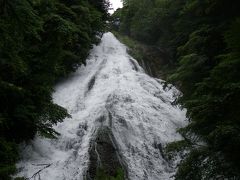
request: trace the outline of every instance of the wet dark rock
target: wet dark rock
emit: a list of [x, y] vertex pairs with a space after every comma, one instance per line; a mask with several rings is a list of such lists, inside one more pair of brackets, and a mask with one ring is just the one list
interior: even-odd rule
[[106, 120], [105, 116], [101, 116], [95, 121], [102, 123]]
[[127, 95], [124, 97], [123, 98], [124, 103], [133, 103], [134, 101], [131, 97], [130, 95]]
[[96, 136], [94, 140], [92, 140], [91, 147], [89, 151], [90, 157], [90, 162], [87, 174], [87, 180], [92, 180], [96, 177], [98, 169], [99, 170], [103, 170], [106, 175], [111, 176], [115, 176], [117, 175], [117, 171], [118, 169], [122, 169], [124, 170], [123, 164], [121, 161], [115, 141], [112, 134], [111, 129], [107, 126], [101, 126], [97, 131], [97, 132]]
[[117, 121], [123, 126], [126, 128], [128, 128], [128, 126], [126, 120], [121, 117], [117, 117]]
[[104, 68], [107, 61], [107, 59], [103, 59], [103, 60], [100, 65], [99, 69], [96, 71], [95, 75], [93, 75], [89, 82], [87, 86], [87, 91], [86, 89], [85, 95], [86, 97], [87, 93], [89, 93], [91, 91], [94, 86], [96, 79], [96, 78], [101, 70]]
[[154, 145], [153, 145], [155, 149], [159, 149], [161, 155], [164, 160], [168, 159], [166, 157], [161, 143], [154, 143]]
[[129, 59], [132, 65], [133, 69], [134, 70], [138, 72], [139, 70], [137, 63], [132, 59], [131, 58]]
[[83, 129], [79, 129], [81, 130], [78, 130], [76, 134], [80, 137], [81, 137], [85, 134], [84, 133]]
[[95, 77], [96, 76], [92, 77], [88, 84], [88, 92], [92, 89], [95, 83]]
[[82, 129], [86, 130], [85, 131], [89, 128], [88, 127], [87, 123], [83, 123], [85, 124], [79, 124], [79, 128]]

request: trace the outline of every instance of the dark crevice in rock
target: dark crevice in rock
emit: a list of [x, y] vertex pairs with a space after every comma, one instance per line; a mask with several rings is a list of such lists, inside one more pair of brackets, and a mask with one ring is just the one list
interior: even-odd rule
[[97, 118], [96, 122], [102, 123], [105, 122], [106, 118], [103, 114], [102, 116], [101, 116], [98, 118]]
[[159, 149], [161, 155], [164, 160], [167, 161], [167, 158], [166, 157], [161, 143], [154, 143], [154, 147], [155, 149]]
[[110, 127], [112, 127], [112, 114], [109, 110], [108, 112], [109, 124]]
[[104, 59], [101, 63], [99, 68], [90, 80], [87, 86], [87, 91], [86, 89], [85, 96], [88, 94], [86, 93], [89, 93], [91, 91], [94, 86], [96, 79], [96, 78], [101, 70], [104, 68], [107, 61], [107, 59]]
[[[89, 165], [88, 170], [86, 173], [85, 179], [89, 180], [93, 180], [96, 178], [98, 170], [104, 171], [104, 173], [108, 176], [110, 176], [115, 177], [117, 174], [119, 169], [123, 170], [125, 175], [125, 179], [127, 179], [127, 169], [122, 159], [117, 146], [117, 143], [112, 133], [112, 131], [109, 126], [104, 126], [102, 125], [97, 129], [96, 134], [94, 139], [92, 140], [90, 150], [89, 148], [90, 161]], [[107, 119], [103, 120], [103, 118], [111, 118], [111, 115], [108, 116], [102, 116], [99, 118], [103, 123]]]
[[133, 69], [134, 70], [138, 72], [139, 70], [139, 68], [137, 64], [134, 60], [130, 58], [131, 59], [129, 59], [132, 65]]
[[89, 82], [88, 85], [88, 92], [91, 91], [91, 90], [93, 87], [95, 83], [95, 76], [93, 76]]

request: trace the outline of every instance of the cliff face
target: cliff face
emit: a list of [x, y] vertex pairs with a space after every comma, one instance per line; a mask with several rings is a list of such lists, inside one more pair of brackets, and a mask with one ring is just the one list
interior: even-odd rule
[[[141, 46], [137, 47], [140, 49], [138, 51], [143, 55], [141, 55], [142, 57], [139, 61], [138, 59], [139, 64], [143, 67], [147, 74], [148, 74], [153, 77], [164, 79], [165, 79], [166, 76], [165, 71], [167, 65], [169, 64], [170, 58], [168, 55], [169, 54], [162, 49], [154, 46], [141, 45]], [[129, 53], [132, 54], [133, 49], [129, 49]]]
[[168, 51], [164, 49], [156, 46], [147, 45], [132, 39], [117, 32], [113, 32], [116, 37], [123, 43], [128, 46], [128, 52], [131, 56], [135, 58], [147, 74], [153, 77], [162, 79], [166, 79], [169, 74], [169, 70], [170, 72], [173, 67], [173, 64], [172, 59], [169, 55]]
[[[114, 138], [111, 128], [109, 126], [105, 126], [102, 124], [101, 125], [97, 130], [95, 138], [91, 141], [91, 144], [89, 149], [89, 153], [90, 157], [89, 158], [90, 162], [89, 163], [89, 167], [86, 175], [86, 179], [89, 180], [93, 180], [99, 177], [100, 176], [112, 177], [116, 177], [120, 174], [118, 173], [123, 173], [121, 179], [128, 179], [127, 176], [127, 168], [123, 165], [125, 164], [122, 159], [115, 139]], [[103, 123], [107, 121], [106, 117], [100, 117], [98, 122]]]

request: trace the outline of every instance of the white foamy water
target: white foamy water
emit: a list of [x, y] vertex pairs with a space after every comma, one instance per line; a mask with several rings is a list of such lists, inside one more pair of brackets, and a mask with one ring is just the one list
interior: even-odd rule
[[[31, 144], [22, 148], [22, 159], [17, 165], [21, 170], [18, 175], [30, 178], [35, 173], [39, 170], [44, 169], [39, 173], [42, 180], [82, 180], [88, 168], [89, 160], [89, 148], [91, 139], [93, 139], [96, 131], [102, 125], [107, 126], [111, 129], [119, 151], [128, 171], [128, 176], [130, 180], [169, 180], [176, 170], [167, 162], [162, 154], [161, 148], [170, 142], [181, 139], [181, 136], [175, 130], [186, 125], [185, 111], [171, 104], [179, 93], [177, 89], [169, 86], [164, 90], [162, 80], [155, 79], [147, 75], [134, 59], [127, 53], [126, 47], [122, 44], [110, 33], [105, 33], [101, 43], [93, 48], [87, 61], [87, 65], [80, 68], [68, 79], [56, 87], [56, 92], [53, 94], [54, 102], [66, 108], [73, 118], [69, 119], [65, 119], [63, 123], [59, 123], [53, 128], [62, 135], [56, 140], [51, 140], [40, 137], [36, 137]], [[103, 122], [98, 119], [105, 114], [112, 117]], [[49, 167], [43, 169], [48, 163]]]

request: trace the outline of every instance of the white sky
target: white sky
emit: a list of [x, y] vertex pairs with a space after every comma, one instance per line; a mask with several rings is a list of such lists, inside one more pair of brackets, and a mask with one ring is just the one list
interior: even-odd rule
[[113, 10], [108, 11], [112, 14], [116, 9], [123, 7], [121, 6], [123, 6], [121, 0], [109, 0], [112, 5]]

